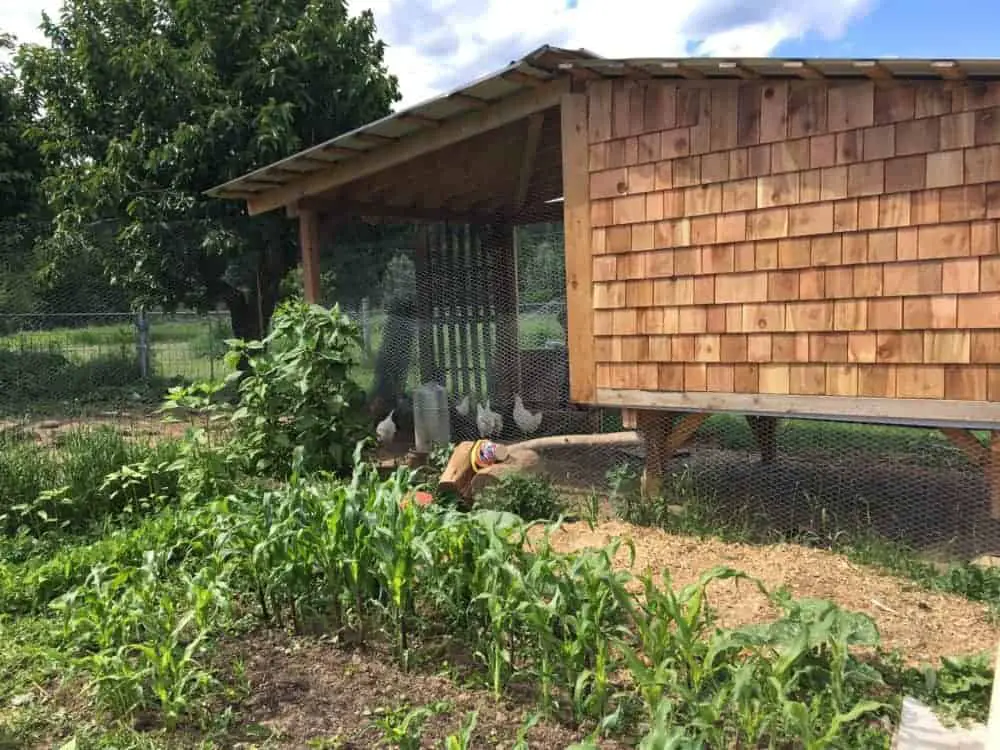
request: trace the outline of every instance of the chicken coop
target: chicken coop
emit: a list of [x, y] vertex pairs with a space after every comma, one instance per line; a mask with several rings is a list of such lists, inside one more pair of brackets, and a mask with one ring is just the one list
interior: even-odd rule
[[[851, 423], [914, 431], [938, 459], [886, 479], [885, 485], [949, 498], [925, 523], [936, 528], [966, 522], [981, 507], [987, 547], [1000, 541], [1000, 203], [1000, 62], [951, 60], [605, 59], [591, 53], [544, 47], [484, 79], [321, 144], [211, 190], [215, 197], [244, 200], [251, 215], [280, 209], [299, 222], [306, 296], [320, 297], [320, 246], [336, 248], [338, 227], [350, 219], [411, 224], [407, 248], [414, 265], [414, 292], [399, 310], [412, 323], [413, 361], [419, 381], [442, 382], [456, 404], [486, 397], [507, 422], [502, 438], [523, 439], [510, 417], [515, 398], [542, 414], [541, 433], [594, 433], [606, 428], [609, 414], [619, 415], [623, 446], [638, 435], [646, 491], [658, 491], [692, 437], [721, 434], [715, 417], [738, 418], [758, 462], [753, 469], [727, 467], [714, 489], [752, 483], [780, 459], [791, 422]], [[527, 261], [558, 275], [558, 291], [548, 290], [553, 344], [524, 337]], [[850, 485], [863, 445], [857, 442], [828, 485]], [[799, 487], [825, 450], [819, 439], [787, 482]], [[546, 266], [536, 258], [544, 232], [558, 237], [559, 264]], [[885, 472], [908, 462], [893, 448]], [[872, 488], [851, 486], [856, 496], [872, 496]], [[961, 478], [944, 470], [961, 462]]]

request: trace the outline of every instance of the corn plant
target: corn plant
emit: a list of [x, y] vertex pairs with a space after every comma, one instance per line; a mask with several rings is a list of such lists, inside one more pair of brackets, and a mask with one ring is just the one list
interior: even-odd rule
[[382, 711], [372, 723], [383, 732], [381, 744], [397, 748], [401, 750], [419, 750], [424, 726], [427, 720], [433, 716], [447, 710], [448, 704], [441, 702], [426, 706], [422, 706], [411, 709], [405, 706], [390, 710]]
[[477, 710], [469, 713], [459, 732], [445, 738], [444, 744], [444, 750], [471, 750], [472, 746], [472, 736], [477, 724], [478, 714]]

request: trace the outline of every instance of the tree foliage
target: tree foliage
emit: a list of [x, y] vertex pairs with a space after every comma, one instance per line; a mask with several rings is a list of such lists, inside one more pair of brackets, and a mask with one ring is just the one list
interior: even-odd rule
[[44, 186], [56, 216], [55, 242], [64, 252], [51, 254], [53, 267], [79, 253], [78, 243], [85, 241], [111, 278], [145, 304], [199, 308], [228, 306], [237, 336], [258, 339], [278, 300], [281, 281], [298, 260], [294, 225], [277, 213], [249, 219], [236, 202], [208, 199], [203, 190], [387, 114], [399, 96], [396, 78], [387, 73], [370, 11], [351, 17], [343, 0], [65, 0], [58, 19], [44, 18], [43, 28], [50, 45], [22, 48], [19, 59], [28, 93], [46, 102], [37, 134], [52, 171]]
[[0, 221], [22, 220], [35, 214], [39, 207], [39, 187], [42, 169], [42, 161], [39, 151], [26, 138], [34, 113], [34, 104], [21, 88], [14, 65], [4, 60], [14, 49], [14, 37], [0, 32]]

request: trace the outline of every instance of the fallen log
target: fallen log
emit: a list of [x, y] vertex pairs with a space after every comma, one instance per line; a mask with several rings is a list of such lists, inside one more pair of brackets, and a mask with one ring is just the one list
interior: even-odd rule
[[[540, 453], [549, 450], [569, 447], [594, 448], [618, 447], [623, 448], [643, 446], [642, 437], [635, 430], [615, 433], [560, 435], [536, 438], [508, 445], [498, 452], [498, 462], [477, 472], [473, 471], [468, 454], [474, 444], [470, 442], [459, 444], [439, 482], [439, 488], [457, 492], [464, 499], [469, 500], [486, 487], [498, 483], [505, 474], [513, 472], [532, 472], [540, 461]], [[454, 464], [455, 471], [449, 472]]]

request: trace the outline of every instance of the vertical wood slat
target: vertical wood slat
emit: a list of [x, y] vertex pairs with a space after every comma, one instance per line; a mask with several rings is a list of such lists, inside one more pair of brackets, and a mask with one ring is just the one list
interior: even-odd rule
[[445, 297], [445, 290], [443, 285], [444, 277], [441, 261], [440, 245], [442, 234], [442, 227], [438, 223], [428, 226], [428, 254], [430, 262], [430, 282], [434, 303], [432, 307], [432, 326], [435, 355], [435, 363], [444, 386], [450, 390], [452, 386], [449, 382], [449, 371], [447, 367], [442, 301]]
[[470, 334], [470, 355], [472, 366], [472, 375], [469, 393], [482, 394], [485, 390], [485, 383], [482, 354], [481, 339], [482, 316], [481, 297], [481, 287], [476, 278], [477, 266], [474, 254], [474, 245], [475, 233], [472, 227], [464, 226], [462, 236], [463, 258], [463, 273], [467, 289], [468, 311]]
[[445, 223], [442, 234], [440, 253], [442, 260], [442, 271], [445, 293], [442, 303], [445, 313], [445, 337], [448, 354], [447, 355], [451, 377], [451, 388], [454, 393], [462, 390], [462, 371], [459, 358], [458, 324], [456, 319], [455, 278], [454, 258], [452, 248], [453, 226], [449, 223]]
[[567, 347], [570, 366], [570, 400], [583, 403], [596, 402], [597, 390], [595, 351], [593, 336], [593, 294], [591, 233], [588, 156], [588, 96], [584, 94], [565, 94], [561, 103], [561, 127], [563, 166], [564, 230], [567, 319]]
[[433, 299], [429, 227], [423, 224], [418, 228], [415, 257], [416, 265], [416, 313], [418, 329], [418, 354], [420, 377], [422, 384], [437, 378], [437, 372], [434, 340]]
[[485, 374], [484, 392], [492, 397], [496, 390], [495, 373], [495, 344], [494, 329], [495, 309], [493, 279], [495, 278], [495, 258], [486, 241], [486, 229], [480, 225], [475, 233], [473, 256], [478, 273], [478, 283], [483, 292], [483, 301], [481, 323], [483, 339], [483, 355]]
[[455, 312], [456, 336], [458, 342], [459, 380], [459, 388], [462, 393], [469, 393], [471, 389], [470, 385], [473, 373], [470, 345], [470, 332], [471, 318], [468, 307], [468, 275], [466, 271], [466, 256], [465, 237], [466, 225], [451, 226], [448, 241], [451, 264], [451, 277], [452, 293], [450, 297], [450, 304]]
[[511, 224], [495, 226], [490, 233], [492, 243], [491, 254], [495, 261], [495, 274], [493, 286], [496, 300], [496, 342], [500, 381], [498, 385], [498, 404], [503, 404], [505, 409], [512, 408], [513, 396], [521, 391], [520, 378], [521, 374], [518, 332], [518, 317], [517, 250], [515, 229]]

